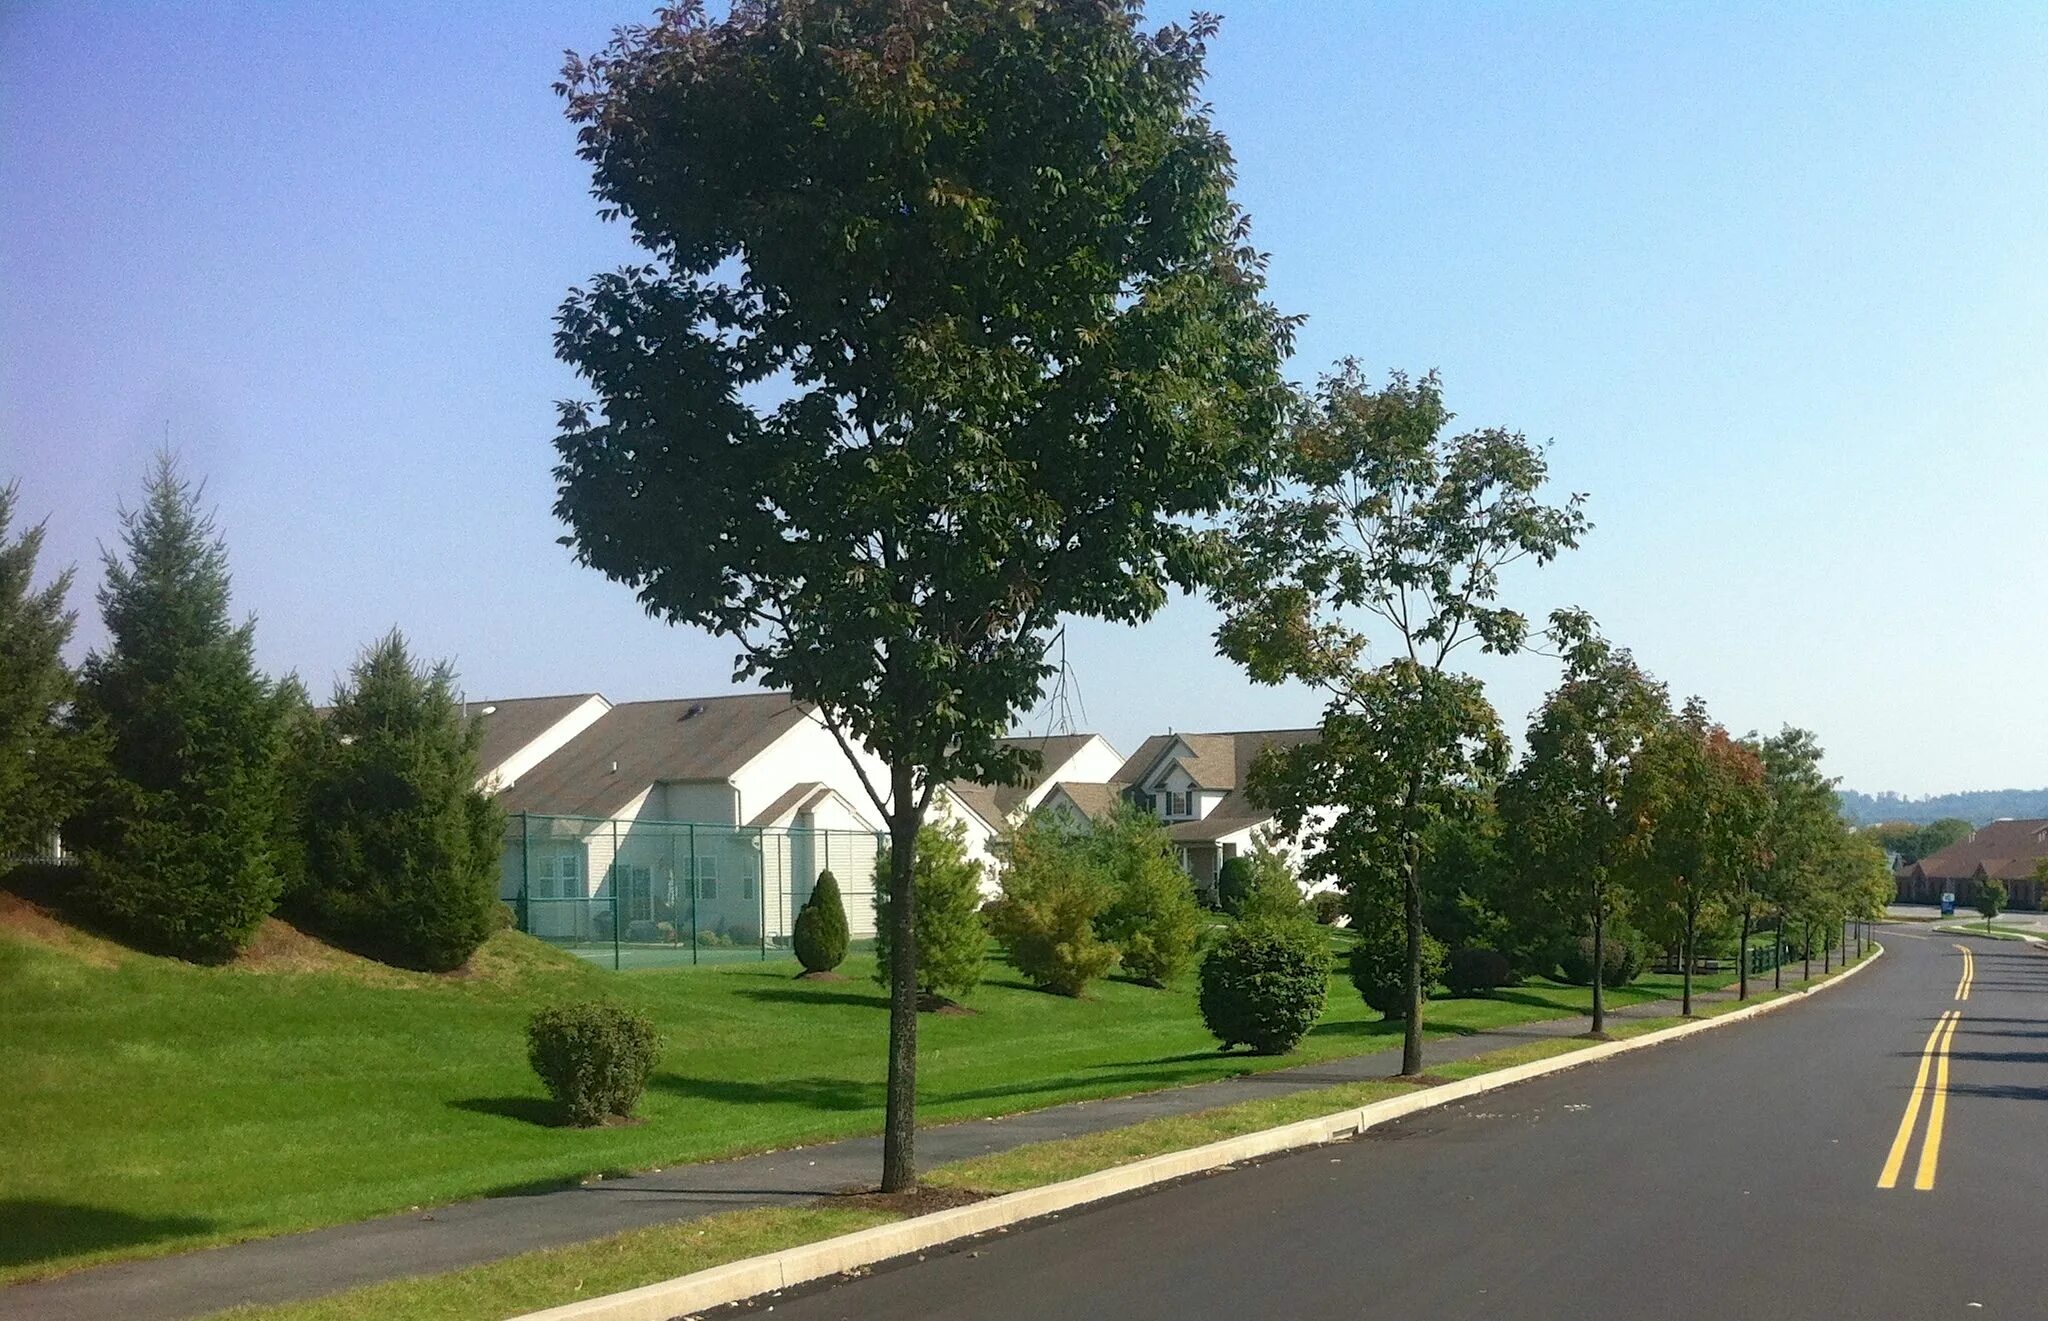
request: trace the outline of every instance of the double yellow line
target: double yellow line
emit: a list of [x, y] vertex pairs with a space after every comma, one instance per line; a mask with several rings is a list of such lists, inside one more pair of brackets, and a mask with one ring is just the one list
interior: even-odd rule
[[[1944, 1011], [1924, 1046], [1914, 1086], [1876, 1187], [1882, 1190], [1895, 1188], [1902, 1173], [1923, 1104], [1928, 1108], [1928, 1119], [1913, 1187], [1920, 1191], [1931, 1190], [1936, 1182], [1950, 1076], [1950, 1048], [1961, 1017], [1961, 1010]], [[1963, 971], [1953, 1000], [1966, 1003], [1974, 983], [1974, 955], [1968, 947], [1955, 945], [1964, 957]]]

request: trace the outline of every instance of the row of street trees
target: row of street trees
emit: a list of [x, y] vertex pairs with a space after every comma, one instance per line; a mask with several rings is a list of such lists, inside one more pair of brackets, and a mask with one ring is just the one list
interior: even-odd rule
[[108, 637], [74, 675], [62, 656], [76, 620], [65, 604], [69, 570], [39, 589], [34, 584], [42, 527], [10, 535], [18, 488], [0, 488], [0, 734], [0, 863], [47, 854], [58, 839], [78, 864], [51, 873], [64, 898], [139, 947], [191, 960], [221, 961], [245, 948], [265, 918], [280, 910], [353, 947], [400, 965], [438, 970], [459, 966], [498, 924], [497, 871], [502, 823], [475, 785], [480, 728], [463, 719], [450, 670], [416, 664], [396, 631], [365, 651], [323, 719], [296, 678], [268, 679], [254, 665], [254, 621], [232, 621], [227, 552], [195, 488], [164, 454], [148, 476], [140, 506], [121, 511], [121, 549], [107, 552], [98, 600]]
[[[579, 561], [634, 589], [650, 614], [730, 639], [737, 669], [812, 702], [846, 747], [865, 742], [889, 769], [866, 787], [891, 836], [885, 905], [891, 1009], [883, 1189], [913, 1187], [919, 967], [915, 848], [935, 786], [950, 780], [1013, 781], [1030, 758], [1000, 739], [1047, 688], [1064, 619], [1146, 620], [1178, 589], [1214, 591], [1226, 610], [1219, 644], [1258, 680], [1305, 679], [1327, 694], [1321, 741], [1258, 767], [1253, 787], [1321, 848], [1313, 867], [1346, 887], [1359, 914], [1398, 911], [1408, 1072], [1420, 1070], [1431, 836], [1487, 818], [1511, 751], [1465, 653], [1578, 647], [1582, 687], [1627, 682], [1586, 619], [1562, 615], [1544, 639], [1499, 600], [1504, 570], [1569, 550], [1588, 528], [1579, 496], [1546, 505], [1543, 451], [1498, 428], [1454, 436], [1435, 376], [1375, 387], [1348, 361], [1304, 398], [1281, 375], [1297, 322], [1266, 300], [1265, 262], [1233, 197], [1234, 162], [1200, 95], [1213, 18], [1151, 30], [1126, 0], [797, 5], [738, 0], [718, 19], [687, 0], [566, 65], [559, 85], [604, 217], [626, 220], [645, 261], [592, 279], [559, 309], [555, 347], [595, 396], [560, 407], [556, 510]], [[1653, 778], [1633, 765], [1651, 747], [1668, 797], [1739, 772], [1732, 742], [1704, 721], [1662, 720], [1620, 691], [1613, 719], [1655, 727], [1653, 735], [1560, 727], [1547, 735], [1593, 779], [1583, 788], [1559, 765], [1526, 790], [1570, 799], [1593, 839], [1532, 838], [1552, 890], [1584, 913], [1610, 913], [1609, 870], [1581, 904], [1572, 855], [1648, 847], [1690, 892], [1693, 927], [1708, 910], [1702, 858], [1723, 846], [1637, 816]]]

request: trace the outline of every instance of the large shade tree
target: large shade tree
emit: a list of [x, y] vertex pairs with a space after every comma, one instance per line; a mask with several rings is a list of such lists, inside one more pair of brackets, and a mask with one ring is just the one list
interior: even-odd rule
[[[1356, 361], [1346, 361], [1322, 381], [1294, 418], [1270, 482], [1249, 494], [1235, 511], [1232, 566], [1219, 591], [1225, 617], [1217, 633], [1220, 648], [1260, 683], [1300, 680], [1324, 692], [1326, 703], [1318, 740], [1267, 752], [1254, 767], [1251, 789], [1313, 848], [1308, 873], [1352, 890], [1359, 918], [1387, 910], [1388, 892], [1398, 895], [1406, 941], [1404, 1074], [1420, 1073], [1425, 929], [1421, 877], [1423, 839], [1434, 822], [1468, 816], [1506, 766], [1507, 742], [1480, 682], [1458, 667], [1468, 647], [1501, 654], [1522, 651], [1531, 632], [1526, 616], [1499, 603], [1504, 569], [1525, 558], [1545, 563], [1575, 544], [1587, 526], [1579, 495], [1550, 506], [1539, 497], [1548, 475], [1543, 449], [1499, 427], [1453, 434], [1438, 378], [1394, 375], [1384, 387], [1373, 387]], [[1376, 632], [1392, 654], [1376, 665], [1369, 652]]]
[[1678, 952], [1682, 968], [1682, 1014], [1692, 1014], [1694, 972], [1703, 920], [1721, 917], [1733, 907], [1757, 867], [1767, 803], [1762, 763], [1756, 751], [1711, 719], [1703, 702], [1695, 696], [1651, 738], [1634, 759], [1624, 783], [1623, 802], [1636, 836], [1629, 872], [1638, 908], [1653, 931]]
[[625, 219], [648, 258], [574, 291], [559, 312], [556, 348], [597, 396], [561, 408], [557, 508], [579, 560], [632, 587], [655, 616], [713, 631], [737, 644], [737, 674], [791, 689], [843, 740], [879, 753], [889, 774], [865, 787], [888, 824], [891, 1023], [883, 1187], [913, 1187], [917, 980], [912, 848], [936, 784], [1016, 779], [1030, 756], [998, 741], [1054, 673], [1047, 649], [1064, 615], [1139, 621], [1211, 572], [1214, 543], [1189, 520], [1218, 510], [1268, 451], [1287, 397], [1278, 369], [1292, 326], [1263, 299], [1263, 261], [1231, 196], [1233, 160], [1199, 100], [1210, 20], [1150, 30], [1119, 0], [887, 0], [825, 4], [741, 0], [717, 21], [690, 0], [567, 65], [560, 85], [604, 215]]
[[1636, 826], [1624, 794], [1627, 777], [1640, 754], [1671, 717], [1667, 690], [1637, 665], [1631, 653], [1606, 641], [1583, 612], [1561, 611], [1553, 615], [1551, 633], [1565, 657], [1564, 677], [1530, 720], [1526, 755], [1499, 790], [1499, 806], [1511, 852], [1526, 888], [1592, 938], [1591, 1031], [1605, 1031], [1604, 964], [1608, 929], [1628, 891], [1621, 881], [1632, 856]]

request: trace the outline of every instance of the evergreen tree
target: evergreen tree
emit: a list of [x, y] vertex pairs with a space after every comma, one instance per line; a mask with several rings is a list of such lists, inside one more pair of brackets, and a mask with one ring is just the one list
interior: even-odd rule
[[0, 859], [44, 853], [51, 845], [60, 822], [75, 806], [83, 775], [90, 762], [91, 744], [65, 728], [63, 719], [75, 682], [60, 655], [76, 621], [64, 605], [73, 574], [67, 569], [38, 591], [33, 585], [44, 532], [42, 525], [32, 526], [10, 541], [9, 531], [18, 496], [18, 484], [0, 485]]
[[273, 815], [272, 853], [281, 888], [281, 908], [298, 909], [308, 886], [306, 843], [309, 834], [313, 795], [331, 738], [303, 683], [293, 674], [276, 685], [275, 703], [280, 732], [276, 781], [277, 799]]
[[793, 949], [807, 974], [825, 974], [837, 968], [848, 952], [850, 933], [838, 884], [832, 872], [828, 869], [820, 872], [810, 895], [796, 915], [793, 933]]
[[253, 621], [235, 627], [229, 620], [230, 585], [225, 547], [191, 486], [168, 453], [158, 456], [139, 509], [121, 511], [123, 554], [108, 551], [99, 602], [110, 637], [109, 648], [87, 657], [73, 717], [78, 727], [104, 729], [108, 761], [65, 834], [87, 861], [86, 900], [105, 921], [145, 947], [191, 959], [225, 959], [245, 945], [275, 903], [280, 885], [270, 852], [276, 785], [276, 697], [252, 664]]
[[[914, 936], [919, 949], [918, 986], [921, 1009], [934, 1009], [975, 989], [983, 974], [989, 936], [979, 910], [981, 902], [981, 865], [966, 856], [963, 829], [957, 821], [922, 827], [914, 843]], [[885, 888], [875, 893], [877, 981], [888, 986], [891, 966], [890, 895]], [[890, 875], [891, 852], [886, 845], [878, 859], [877, 875]]]
[[330, 741], [319, 763], [307, 814], [307, 881], [296, 909], [324, 933], [375, 957], [403, 966], [442, 972], [461, 966], [496, 927], [503, 817], [496, 805], [477, 786], [482, 725], [463, 720], [450, 667], [416, 664], [396, 630], [365, 651], [338, 695], [325, 727]]

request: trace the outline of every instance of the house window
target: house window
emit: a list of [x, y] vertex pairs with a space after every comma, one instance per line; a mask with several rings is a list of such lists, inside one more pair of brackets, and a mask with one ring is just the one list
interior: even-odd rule
[[530, 888], [530, 897], [544, 899], [582, 897], [580, 881], [580, 854], [576, 850], [551, 854], [544, 853], [536, 860]]
[[1192, 816], [1193, 791], [1184, 792], [1168, 791], [1166, 795], [1166, 809], [1165, 816], [1169, 819], [1184, 819]]
[[714, 900], [718, 898], [719, 861], [716, 855], [696, 855], [693, 860], [696, 886], [696, 898], [700, 900]]
[[614, 886], [619, 894], [622, 908], [628, 920], [654, 920], [654, 905], [651, 868], [645, 866], [614, 864]]

